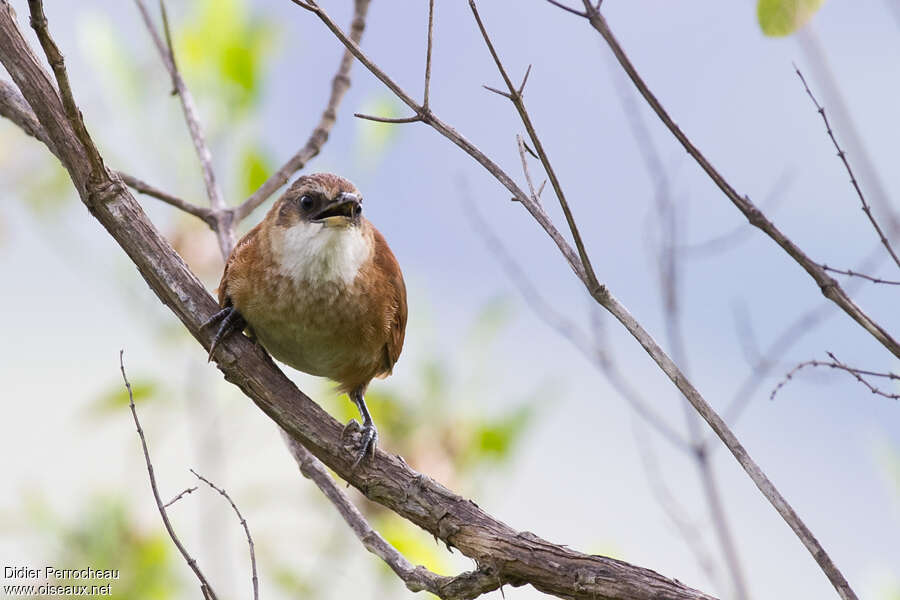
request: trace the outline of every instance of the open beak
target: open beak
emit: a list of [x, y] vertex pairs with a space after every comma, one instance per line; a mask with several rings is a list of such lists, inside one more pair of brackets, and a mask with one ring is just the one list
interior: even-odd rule
[[346, 228], [359, 222], [361, 212], [361, 199], [355, 194], [345, 192], [340, 194], [321, 211], [310, 221], [316, 223], [321, 223], [326, 227], [331, 227]]

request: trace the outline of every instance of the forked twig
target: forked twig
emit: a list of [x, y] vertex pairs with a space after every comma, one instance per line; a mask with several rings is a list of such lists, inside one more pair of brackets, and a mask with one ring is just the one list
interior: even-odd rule
[[258, 590], [258, 578], [254, 543], [246, 520], [231, 497], [224, 489], [217, 486], [191, 468], [190, 472], [201, 481], [220, 494], [228, 501], [239, 520], [240, 524], [244, 530], [248, 542], [251, 565], [253, 596], [254, 600], [258, 600], [259, 595]]
[[166, 507], [163, 503], [160, 496], [152, 462], [150, 456], [146, 439], [138, 417], [134, 401], [132, 388], [126, 374], [123, 360], [124, 350], [120, 350], [120, 369], [129, 397], [129, 405], [141, 444], [148, 472], [152, 492], [165, 528], [176, 547], [200, 582], [204, 597], [213, 600], [217, 598], [211, 586], [195, 560], [188, 552], [178, 537], [168, 517]]
[[809, 87], [804, 76], [796, 65], [794, 65], [795, 72], [802, 83], [807, 94], [815, 106], [825, 125], [827, 134], [832, 142], [850, 178], [851, 183], [861, 203], [862, 209], [878, 235], [881, 242], [897, 266], [900, 267], [900, 260], [894, 250], [878, 222], [873, 215], [870, 206], [867, 202], [847, 158], [846, 153], [839, 144], [832, 129], [824, 108], [818, 101]]
[[421, 566], [415, 566], [375, 531], [320, 462], [309, 451], [290, 436], [284, 435], [286, 442], [303, 475], [318, 486], [367, 550], [384, 561], [412, 592], [427, 591], [444, 600], [469, 600], [496, 589], [509, 582], [489, 566], [481, 566], [476, 570], [452, 577], [438, 575]]
[[895, 381], [900, 381], [900, 376], [892, 372], [879, 372], [851, 367], [838, 360], [832, 352], [826, 352], [831, 361], [810, 360], [800, 363], [790, 370], [775, 387], [770, 394], [770, 400], [774, 400], [779, 391], [800, 371], [809, 367], [825, 367], [842, 371], [850, 374], [860, 383], [864, 385], [872, 394], [891, 399], [900, 399], [900, 393], [893, 393], [885, 392], [868, 381], [863, 377], [872, 377], [883, 378]]

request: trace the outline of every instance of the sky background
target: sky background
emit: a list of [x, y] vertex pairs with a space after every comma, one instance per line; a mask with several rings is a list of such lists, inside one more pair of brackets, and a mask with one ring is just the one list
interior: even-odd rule
[[[538, 415], [515, 459], [474, 486], [480, 507], [511, 525], [587, 552], [608, 553], [727, 598], [727, 578], [704, 573], [654, 496], [640, 452], [649, 446], [668, 485], [715, 549], [694, 464], [640, 423], [594, 367], [529, 309], [470, 223], [465, 190], [553, 307], [588, 327], [592, 312], [588, 297], [546, 235], [497, 182], [462, 151], [421, 123], [386, 129], [352, 118], [352, 112], [399, 111], [379, 81], [357, 66], [330, 140], [308, 171], [338, 171], [363, 190], [368, 217], [385, 235], [403, 268], [409, 290], [410, 326], [402, 359], [388, 385], [415, 387], [414, 365], [438, 355], [462, 384], [442, 414], [493, 414], [537, 396]], [[119, 385], [116, 354], [124, 347], [131, 378], [160, 380], [171, 397], [146, 410], [145, 422], [168, 496], [191, 484], [186, 468], [218, 453], [226, 458], [215, 473], [259, 531], [324, 532], [350, 537], [329, 506], [308, 503], [317, 492], [298, 477], [271, 422], [223, 381], [198, 347], [170, 342], [178, 326], [101, 227], [74, 200], [50, 218], [27, 208], [26, 183], [49, 167], [41, 146], [6, 123], [0, 125], [0, 308], [7, 317], [0, 347], [4, 415], [0, 422], [0, 511], [4, 516], [0, 553], [3, 565], [40, 564], [47, 560], [25, 526], [14, 526], [24, 498], [37, 493], [62, 514], [73, 514], [99, 490], [125, 495], [149, 527], [158, 525], [128, 414], [89, 419], [91, 402]], [[738, 190], [769, 210], [769, 217], [816, 261], [851, 269], [877, 249], [877, 240], [791, 63], [801, 67], [826, 110], [834, 101], [811, 62], [809, 39], [817, 39], [888, 198], [900, 192], [897, 168], [900, 24], [887, 1], [827, 2], [799, 38], [765, 38], [757, 25], [754, 2], [606, 1], [604, 14], [632, 60], [674, 119]], [[781, 365], [760, 386], [734, 432], [804, 520], [863, 598], [884, 598], [897, 586], [900, 561], [900, 430], [897, 401], [874, 396], [848, 377], [824, 374], [796, 379], [771, 402], [768, 395], [793, 364], [834, 352], [845, 362], [878, 371], [898, 370], [897, 361], [843, 314], [829, 308], [830, 318], [796, 342]], [[514, 80], [533, 64], [525, 103], [566, 191], [599, 277], [666, 349], [670, 349], [660, 297], [656, 253], [661, 236], [653, 186], [623, 111], [621, 74], [602, 40], [586, 23], [543, 2], [483, 2], [479, 10]], [[85, 118], [110, 165], [202, 203], [202, 183], [177, 104], [132, 3], [46, 1], [51, 28], [64, 53]], [[751, 370], [734, 314], [745, 314], [760, 348], [766, 349], [798, 316], [824, 303], [814, 282], [770, 240], [755, 232], [715, 254], [682, 256], [682, 302], [687, 372], [712, 406], [723, 410]], [[196, 89], [224, 186], [231, 186], [229, 138], [259, 139], [277, 165], [296, 151], [318, 120], [342, 48], [320, 22], [286, 0], [253, 0], [252, 15], [277, 22], [259, 106], [250, 119], [231, 129]], [[523, 130], [510, 103], [480, 87], [502, 84], [465, 2], [436, 2], [431, 107], [524, 185], [515, 138]], [[834, 597], [833, 589], [806, 551], [724, 448], [712, 458], [752, 597]], [[696, 244], [733, 230], [746, 222], [639, 100], [636, 105], [666, 169], [683, 245]], [[373, 1], [362, 46], [370, 56], [412, 95], [421, 96], [427, 4]], [[612, 320], [601, 316], [619, 365], [648, 402], [676, 428], [685, 429], [680, 397], [634, 341]], [[239, 531], [203, 536], [204, 508], [179, 507], [186, 535], [211, 553], [223, 552], [221, 577], [244, 577]], [[106, 31], [140, 64], [141, 95], [112, 92], [116, 58], [102, 55]], [[889, 331], [899, 331], [896, 290], [866, 284], [853, 297]], [[362, 585], [354, 566], [376, 560], [351, 543], [346, 560], [316, 566], [333, 577], [335, 598]], [[501, 305], [510, 318], [489, 346], [471, 330], [485, 306]], [[212, 291], [218, 276], [212, 235], [198, 227], [194, 257], [211, 256], [205, 278]], [[139, 198], [156, 223], [171, 227], [182, 218], [150, 198]], [[303, 567], [317, 548], [297, 538], [278, 541]], [[350, 20], [350, 1], [322, 3], [342, 26]], [[328, 397], [327, 387], [291, 371], [303, 390]], [[192, 2], [171, 2], [172, 21], [189, 18]], [[565, 222], [548, 189], [544, 202], [561, 229]], [[206, 428], [215, 428], [213, 448], [194, 443]], [[900, 275], [884, 261], [871, 273], [898, 280]], [[537, 597], [532, 589], [505, 590], [508, 598]], [[17, 2], [20, 26], [26, 27], [26, 4]], [[314, 508], [297, 512], [298, 498]]]

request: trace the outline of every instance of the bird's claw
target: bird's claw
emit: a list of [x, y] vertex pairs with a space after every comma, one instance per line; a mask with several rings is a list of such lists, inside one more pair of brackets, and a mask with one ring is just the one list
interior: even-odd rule
[[211, 342], [208, 358], [208, 362], [212, 360], [215, 351], [220, 341], [233, 332], [243, 330], [246, 326], [246, 322], [237, 309], [232, 306], [228, 306], [214, 314], [205, 322], [201, 326], [202, 330], [221, 321], [221, 323]]
[[342, 435], [342, 439], [352, 429], [358, 431], [360, 435], [355, 459], [351, 467], [351, 472], [355, 471], [368, 454], [374, 457], [378, 436], [376, 427], [371, 423], [360, 425], [355, 419], [351, 419], [345, 426]]

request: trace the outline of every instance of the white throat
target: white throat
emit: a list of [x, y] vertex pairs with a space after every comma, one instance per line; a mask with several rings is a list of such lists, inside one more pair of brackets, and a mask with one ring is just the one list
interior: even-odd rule
[[301, 222], [284, 230], [280, 240], [274, 238], [272, 251], [281, 274], [292, 279], [296, 282], [320, 283], [331, 282], [349, 285], [354, 281], [360, 269], [370, 256], [370, 247], [360, 225], [344, 228], [326, 227], [321, 224]]

